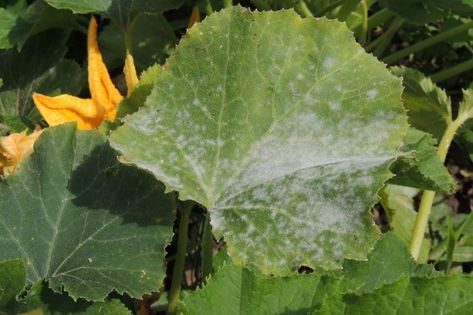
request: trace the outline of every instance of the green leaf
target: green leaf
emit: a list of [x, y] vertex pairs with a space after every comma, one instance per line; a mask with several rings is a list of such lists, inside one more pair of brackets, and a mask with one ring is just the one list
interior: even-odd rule
[[[354, 295], [366, 294], [367, 299], [376, 295], [387, 286], [392, 286], [409, 277], [428, 277], [430, 281], [435, 281], [437, 275], [433, 273], [433, 267], [425, 265], [417, 265], [411, 258], [404, 243], [391, 234], [387, 234], [376, 246], [366, 262], [345, 261], [343, 269], [335, 272], [292, 275], [288, 277], [273, 277], [256, 274], [247, 269], [226, 265], [208, 280], [208, 284], [203, 288], [191, 293], [186, 294], [179, 306], [181, 314], [308, 314], [312, 313], [331, 314], [355, 314], [349, 312], [342, 312], [345, 308], [354, 306], [349, 303]], [[470, 299], [467, 288], [460, 290], [466, 299]], [[473, 285], [473, 281], [467, 277], [468, 288]], [[379, 314], [378, 312], [366, 313], [361, 312], [356, 314]], [[460, 294], [454, 294], [453, 298], [462, 298]], [[417, 297], [406, 296], [406, 300]], [[442, 305], [443, 301], [434, 301]], [[378, 305], [381, 310], [383, 305]]]
[[375, 241], [377, 233], [371, 222], [369, 210], [378, 199], [376, 192], [390, 176], [388, 167], [396, 156], [407, 126], [405, 114], [400, 102], [400, 82], [386, 70], [384, 65], [363, 51], [344, 24], [324, 19], [302, 19], [292, 11], [266, 12], [250, 12], [235, 6], [210, 16], [203, 22], [191, 28], [170, 59], [167, 70], [159, 73], [152, 93], [147, 100], [147, 106], [125, 119], [125, 125], [117, 129], [111, 136], [112, 145], [123, 153], [126, 160], [150, 171], [167, 185], [167, 190], [177, 190], [182, 200], [195, 200], [210, 211], [214, 235], [226, 238], [230, 255], [236, 263], [255, 267], [266, 273], [283, 274], [292, 272], [302, 264], [310, 266], [337, 267], [344, 257], [363, 259]]
[[31, 97], [33, 92], [40, 92], [51, 95], [51, 94], [68, 93], [74, 94], [78, 92], [82, 85], [82, 80], [80, 67], [74, 62], [70, 61], [60, 61], [66, 50], [66, 46], [67, 34], [61, 31], [51, 30], [37, 35], [31, 38], [25, 45], [20, 53], [15, 49], [11, 49], [0, 52], [0, 72], [4, 81], [3, 85], [0, 89], [0, 115], [8, 114], [14, 116], [18, 116], [36, 123], [40, 122], [40, 117], [34, 105]]
[[73, 16], [71, 12], [67, 10], [58, 10], [48, 5], [42, 0], [38, 0], [28, 6], [25, 1], [19, 1], [15, 7], [6, 9], [0, 8], [0, 48], [5, 49], [17, 45], [20, 50], [28, 38], [45, 30], [53, 28], [72, 29], [77, 28], [77, 17]]
[[469, 119], [473, 118], [473, 88], [468, 88], [470, 89], [463, 90], [463, 100], [460, 102], [458, 115], [460, 118], [460, 116], [464, 117], [465, 121]]
[[470, 293], [473, 288], [473, 278], [468, 275], [455, 275], [453, 276], [432, 278], [413, 278], [405, 277], [393, 284], [384, 287], [374, 293], [358, 296], [354, 295], [345, 297], [344, 300], [346, 303], [345, 314], [400, 314], [397, 312], [401, 309], [403, 314], [445, 314], [466, 315], [471, 314], [471, 309], [473, 305], [473, 297]]
[[[132, 44], [132, 52], [136, 68], [139, 73], [145, 70], [156, 63], [163, 64], [168, 54], [167, 47], [172, 46], [178, 41], [172, 29], [170, 31], [168, 25], [162, 16], [158, 15], [141, 14], [137, 16], [131, 32]], [[110, 23], [99, 33], [99, 42], [104, 59], [110, 70], [119, 67], [123, 67], [125, 56], [125, 44], [124, 33], [116, 23]]]
[[5, 49], [10, 48], [14, 46], [14, 41], [9, 38], [9, 34], [14, 27], [16, 23], [17, 16], [14, 14], [3, 8], [0, 8], [0, 49]]
[[408, 110], [409, 123], [413, 127], [431, 134], [437, 139], [440, 139], [443, 134], [446, 127], [452, 121], [451, 106], [451, 102], [444, 90], [435, 85], [430, 79], [414, 69], [393, 67], [391, 70], [394, 74], [403, 78], [404, 91], [403, 92], [404, 107]]
[[418, 25], [423, 25], [432, 22], [436, 20], [443, 19], [451, 14], [458, 14], [467, 17], [471, 17], [473, 14], [473, 1], [469, 0], [440, 0], [442, 1], [434, 0], [383, 0], [380, 2], [391, 11], [399, 15], [410, 23]]
[[96, 0], [92, 1], [88, 0], [44, 0], [50, 5], [58, 9], [68, 9], [75, 13], [83, 14], [90, 13], [95, 13], [102, 14], [111, 18], [123, 25], [127, 25], [130, 12], [137, 12], [154, 13], [158, 14], [173, 9], [179, 8], [182, 4], [184, 0], [115, 0]]
[[89, 300], [103, 300], [110, 291], [127, 292], [133, 297], [138, 297], [159, 287], [164, 277], [164, 249], [172, 235], [174, 196], [163, 194], [164, 187], [150, 175], [131, 167], [125, 167], [117, 161], [116, 154], [107, 144], [103, 136], [95, 131], [77, 131], [73, 124], [46, 129], [36, 143], [34, 154], [20, 166], [20, 170], [0, 183], [0, 259], [22, 258], [27, 268], [27, 279], [30, 284], [46, 279], [54, 290], [58, 291], [63, 287], [72, 298], [82, 297]]
[[409, 128], [408, 132], [405, 139], [405, 145], [400, 149], [408, 154], [402, 156], [393, 163], [390, 170], [396, 175], [390, 179], [390, 183], [400, 185], [413, 187], [425, 190], [429, 190], [440, 191], [450, 193], [454, 190], [456, 184], [454, 180], [438, 157], [437, 149], [436, 145], [437, 141], [429, 134], [413, 128]]
[[[414, 204], [414, 197], [418, 194], [418, 190], [413, 188], [388, 184], [380, 191], [381, 199], [381, 203], [385, 211], [388, 218], [389, 224], [392, 230], [400, 239], [404, 241], [406, 245], [409, 244], [417, 215]], [[430, 239], [426, 237], [423, 241], [418, 261], [424, 263], [426, 263], [429, 257], [429, 252], [431, 247], [431, 243]]]
[[158, 64], [154, 65], [141, 74], [139, 83], [135, 85], [133, 92], [120, 103], [118, 110], [117, 117], [120, 118], [124, 117], [137, 111], [141, 107], [145, 104], [146, 99], [151, 92], [158, 74], [161, 70], [161, 66]]
[[21, 260], [15, 259], [14, 260], [0, 261], [0, 314], [7, 314], [2, 312], [7, 306], [10, 303], [15, 300], [17, 294], [21, 292], [25, 285], [26, 273], [25, 269]]

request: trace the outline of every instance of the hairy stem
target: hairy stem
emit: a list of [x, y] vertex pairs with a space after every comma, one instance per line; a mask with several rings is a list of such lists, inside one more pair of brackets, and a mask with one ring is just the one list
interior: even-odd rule
[[223, 4], [225, 8], [229, 7], [233, 5], [233, 1], [231, 0], [223, 0]]
[[473, 21], [466, 23], [461, 25], [450, 29], [441, 33], [426, 39], [418, 43], [396, 52], [390, 55], [383, 59], [384, 63], [391, 64], [413, 53], [420, 51], [433, 45], [438, 43], [464, 32], [473, 27]]
[[167, 314], [172, 315], [176, 314], [177, 308], [179, 301], [184, 270], [185, 264], [185, 259], [187, 251], [188, 237], [188, 229], [190, 214], [194, 203], [190, 201], [186, 201], [181, 204], [179, 208], [180, 210], [180, 220], [178, 233], [177, 252], [174, 268], [172, 276], [172, 281], [168, 299], [168, 307]]
[[366, 42], [368, 34], [368, 7], [365, 0], [361, 0], [360, 3], [360, 10], [362, 14], [362, 18], [361, 29], [359, 35], [359, 43], [363, 46]]
[[436, 73], [431, 76], [430, 77], [433, 82], [439, 82], [450, 78], [459, 74], [470, 70], [473, 69], [473, 56], [472, 58], [464, 62], [444, 70]]
[[[393, 13], [386, 8], [379, 11], [372, 15], [368, 18], [368, 32], [375, 27], [387, 21], [393, 17], [395, 13]], [[352, 27], [353, 32], [358, 33], [360, 32], [362, 27], [362, 23], [358, 23]]]
[[[422, 196], [410, 242], [409, 249], [411, 254], [415, 260], [418, 260], [424, 236], [427, 230], [429, 218], [435, 195], [435, 191], [425, 190]], [[439, 159], [444, 163], [450, 146], [450, 145], [457, 131], [467, 117], [459, 116], [457, 119], [449, 123], [439, 143], [438, 152]]]

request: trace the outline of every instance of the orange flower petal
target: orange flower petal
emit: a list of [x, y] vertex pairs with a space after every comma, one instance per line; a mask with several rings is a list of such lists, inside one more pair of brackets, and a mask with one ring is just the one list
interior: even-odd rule
[[133, 58], [128, 49], [127, 48], [125, 62], [123, 70], [127, 87], [127, 95], [129, 96], [132, 92], [134, 87], [138, 82], [139, 81], [137, 75], [135, 66]]
[[200, 13], [199, 8], [197, 5], [193, 7], [190, 19], [188, 23], [188, 29], [190, 29], [195, 23], [200, 22]]
[[16, 169], [21, 162], [28, 157], [33, 153], [34, 144], [37, 139], [41, 134], [43, 130], [37, 130], [30, 134], [31, 135], [26, 135], [26, 132], [19, 133], [15, 133], [8, 136], [0, 137], [0, 160], [2, 160], [2, 168], [0, 171], [3, 175], [7, 176], [12, 174]]
[[97, 23], [94, 17], [92, 17], [90, 23], [88, 31], [88, 82], [91, 95], [94, 102], [100, 104], [105, 110], [104, 118], [113, 121], [115, 118], [118, 104], [123, 98], [112, 82], [103, 60], [101, 53], [100, 53], [97, 41]]
[[54, 97], [50, 97], [36, 93], [33, 96], [34, 103], [43, 117], [50, 126], [54, 126], [68, 122], [76, 122], [79, 129], [85, 130], [98, 128], [104, 119], [104, 111], [103, 107], [96, 103], [91, 99], [83, 99], [65, 94]]

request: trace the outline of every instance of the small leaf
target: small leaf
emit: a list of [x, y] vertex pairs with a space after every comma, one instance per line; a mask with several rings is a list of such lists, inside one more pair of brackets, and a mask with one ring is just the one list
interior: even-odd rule
[[391, 70], [394, 74], [403, 78], [404, 91], [403, 92], [404, 107], [408, 110], [409, 123], [415, 128], [432, 134], [436, 139], [440, 139], [443, 134], [446, 127], [452, 120], [451, 107], [451, 102], [444, 90], [435, 85], [430, 79], [414, 69], [393, 67]]
[[111, 140], [114, 146], [124, 154], [126, 160], [148, 170], [165, 183], [168, 190], [177, 190], [182, 200], [194, 200], [208, 208], [214, 233], [227, 241], [229, 254], [235, 262], [259, 269], [264, 273], [287, 274], [303, 265], [335, 268], [344, 257], [364, 259], [375, 241], [377, 233], [371, 222], [369, 210], [378, 199], [377, 192], [390, 176], [389, 165], [396, 156], [407, 126], [406, 117], [400, 102], [401, 82], [386, 70], [384, 65], [363, 51], [344, 24], [324, 19], [302, 19], [292, 11], [264, 12], [249, 12], [233, 6], [212, 15], [190, 29], [169, 60], [169, 67], [158, 74], [155, 86], [144, 107], [136, 113], [125, 118], [125, 125], [112, 132]]
[[407, 153], [396, 160], [391, 167], [391, 171], [396, 175], [390, 179], [390, 183], [400, 185], [413, 187], [425, 190], [441, 191], [448, 193], [453, 192], [456, 183], [448, 171], [439, 158], [436, 145], [437, 141], [433, 139], [431, 135], [413, 128], [409, 128], [408, 132], [405, 139], [405, 143], [401, 150]]
[[46, 278], [53, 290], [58, 291], [63, 287], [74, 299], [81, 297], [91, 300], [103, 300], [110, 291], [127, 292], [133, 297], [138, 297], [159, 287], [164, 277], [164, 248], [172, 236], [174, 197], [163, 193], [163, 186], [146, 173], [118, 163], [115, 152], [108, 146], [103, 136], [96, 131], [78, 132], [73, 124], [47, 128], [36, 142], [34, 154], [23, 163], [19, 171], [0, 183], [0, 259], [21, 258], [26, 266], [28, 283], [35, 283]]

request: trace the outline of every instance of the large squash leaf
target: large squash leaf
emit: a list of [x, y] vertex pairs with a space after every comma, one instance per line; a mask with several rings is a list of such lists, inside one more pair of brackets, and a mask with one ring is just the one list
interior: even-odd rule
[[111, 135], [112, 145], [123, 153], [127, 160], [150, 171], [167, 185], [167, 189], [179, 191], [180, 198], [194, 200], [206, 207], [210, 213], [213, 229], [218, 237], [225, 237], [232, 260], [241, 264], [254, 266], [266, 273], [284, 274], [295, 270], [302, 264], [313, 266], [336, 267], [343, 257], [363, 259], [375, 241], [377, 232], [370, 219], [369, 209], [379, 199], [376, 193], [390, 176], [389, 165], [396, 156], [407, 126], [406, 117], [400, 102], [401, 82], [389, 73], [383, 64], [363, 51], [344, 24], [324, 19], [302, 19], [292, 11], [266, 12], [251, 12], [235, 7], [218, 12], [192, 28], [169, 60], [169, 67], [158, 75], [153, 92], [147, 99], [147, 106], [125, 119], [126, 123]]
[[73, 298], [82, 297], [91, 300], [101, 300], [113, 289], [138, 297], [159, 287], [164, 277], [164, 248], [172, 235], [172, 210], [174, 206], [174, 198], [163, 193], [164, 187], [150, 175], [118, 163], [115, 152], [106, 144], [104, 137], [95, 131], [77, 131], [72, 124], [45, 130], [35, 145], [35, 153], [20, 166], [20, 170], [0, 183], [0, 259], [22, 258], [27, 269], [27, 279], [30, 284], [44, 279], [48, 280], [51, 287], [57, 291], [63, 287]]
[[[387, 234], [376, 246], [366, 262], [346, 260], [344, 264], [344, 269], [333, 272], [276, 277], [264, 276], [253, 273], [248, 269], [227, 265], [223, 267], [210, 279], [205, 287], [185, 295], [179, 307], [181, 314], [316, 314], [399, 314], [396, 310], [403, 309], [402, 314], [449, 314], [455, 307], [467, 309], [466, 305], [471, 305], [473, 298], [468, 292], [473, 288], [473, 278], [466, 276], [443, 277], [433, 271], [433, 267], [428, 265], [417, 265], [412, 259], [404, 243], [391, 234]], [[441, 290], [441, 285], [445, 285], [451, 291]], [[393, 287], [393, 292], [388, 290]]]

